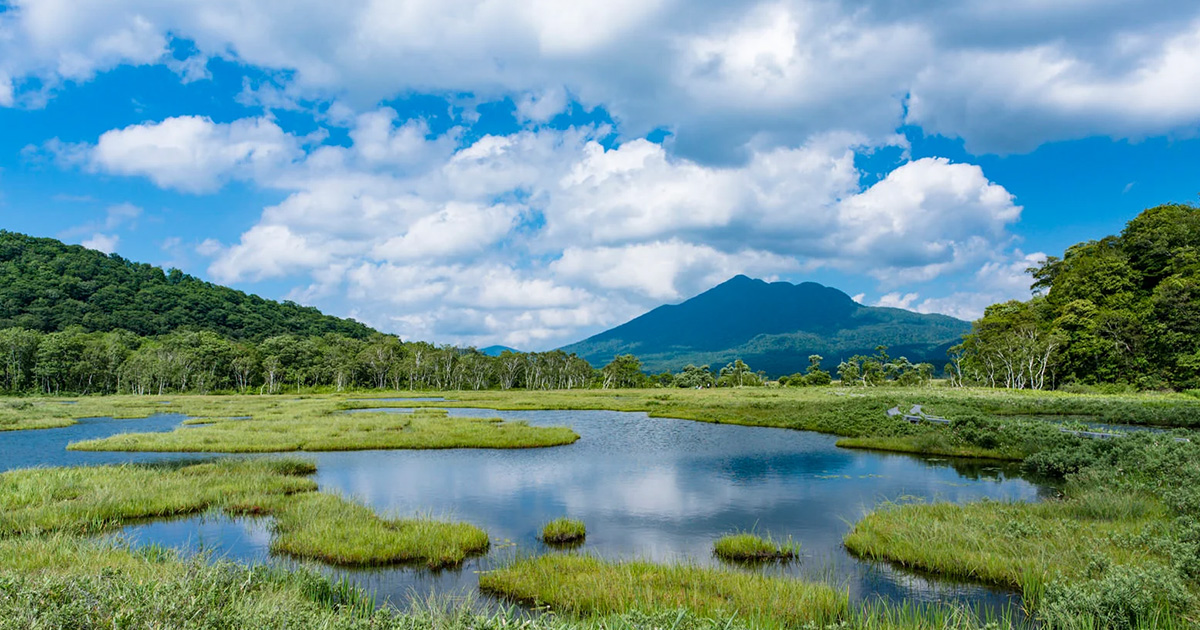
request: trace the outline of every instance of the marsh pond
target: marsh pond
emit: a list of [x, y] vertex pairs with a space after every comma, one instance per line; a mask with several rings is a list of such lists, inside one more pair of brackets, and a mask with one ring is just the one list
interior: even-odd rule
[[[361, 569], [318, 568], [333, 575], [346, 577], [383, 601], [403, 607], [411, 598], [476, 592], [479, 573], [515, 557], [558, 552], [539, 541], [542, 524], [566, 515], [586, 522], [588, 536], [581, 550], [607, 558], [722, 565], [711, 553], [714, 540], [735, 531], [756, 531], [793, 539], [801, 545], [797, 560], [741, 569], [814, 578], [848, 588], [851, 598], [956, 602], [987, 609], [1020, 608], [1017, 593], [932, 578], [851, 557], [841, 543], [853, 523], [884, 501], [974, 501], [987, 498], [1034, 502], [1053, 490], [1022, 478], [1012, 466], [985, 462], [916, 457], [836, 448], [835, 437], [811, 432], [651, 418], [647, 414], [605, 411], [512, 411], [449, 409], [451, 417], [483, 416], [525, 420], [536, 426], [570, 426], [582, 439], [568, 446], [515, 450], [453, 449], [304, 453], [317, 464], [320, 489], [352, 497], [382, 512], [400, 515], [425, 514], [469, 522], [486, 530], [492, 539], [491, 551], [454, 569], [435, 571], [407, 566]], [[66, 428], [0, 433], [0, 470], [42, 466], [71, 466], [169, 459], [200, 459], [197, 455], [67, 451], [68, 443], [122, 433], [169, 431], [178, 428], [185, 416], [166, 413], [139, 420], [88, 419]], [[269, 554], [270, 521], [212, 514], [129, 525], [116, 534], [136, 545], [156, 544], [253, 563], [294, 563]]]

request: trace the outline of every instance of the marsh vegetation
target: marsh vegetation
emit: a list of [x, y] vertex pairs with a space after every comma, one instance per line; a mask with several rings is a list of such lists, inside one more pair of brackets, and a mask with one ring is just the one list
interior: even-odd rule
[[[1030, 612], [1048, 628], [1187, 628], [1196, 617], [1200, 535], [1196, 535], [1200, 452], [1188, 433], [1133, 432], [1114, 440], [1091, 440], [1061, 431], [1061, 424], [1080, 420], [1148, 425], [1170, 430], [1200, 424], [1200, 400], [1181, 394], [1091, 395], [921, 387], [845, 389], [822, 388], [533, 392], [455, 392], [451, 401], [353, 400], [346, 396], [195, 396], [58, 399], [21, 399], [0, 410], [13, 423], [68, 422], [92, 416], [143, 417], [167, 410], [193, 418], [175, 432], [112, 437], [99, 445], [134, 444], [137, 450], [215, 451], [332, 450], [351, 448], [430, 448], [429, 444], [505, 447], [507, 429], [524, 438], [555, 429], [445, 415], [444, 407], [482, 407], [512, 410], [559, 409], [610, 409], [709, 422], [813, 430], [844, 436], [841, 445], [944, 455], [969, 455], [1018, 461], [1028, 472], [1061, 481], [1063, 498], [1031, 504], [1001, 501], [884, 505], [855, 525], [845, 542], [854, 554], [945, 576], [1019, 589]], [[115, 567], [139, 566], [138, 554], [117, 548], [89, 547], [74, 536], [107, 531], [137, 519], [216, 512], [271, 518], [271, 551], [347, 566], [413, 562], [432, 567], [453, 565], [488, 548], [488, 536], [473, 526], [423, 518], [392, 518], [334, 494], [316, 492], [311, 464], [292, 459], [227, 460], [164, 465], [22, 470], [0, 475], [0, 545], [31, 548], [5, 575], [5, 597], [30, 597], [41, 589], [101, 589], [90, 572], [50, 577], [46, 567], [70, 565], [72, 554], [88, 554]], [[909, 611], [851, 605], [840, 586], [687, 565], [671, 566], [559, 554], [545, 558], [524, 558], [481, 577], [481, 586], [514, 601], [545, 604], [569, 617], [546, 623], [577, 624], [619, 623], [687, 608], [687, 623], [740, 624], [759, 627], [841, 624], [845, 627], [972, 627], [975, 622], [944, 607]], [[886, 417], [884, 409], [915, 405], [951, 420], [949, 425], [912, 424]], [[739, 537], [721, 546], [753, 553], [796, 551], [785, 541], [748, 541]], [[286, 577], [271, 579], [272, 596], [296, 602]], [[807, 603], [805, 609], [772, 604], [776, 592]], [[196, 583], [173, 582], [175, 589], [209, 588], [201, 575]], [[383, 407], [418, 409], [412, 414], [368, 411]], [[557, 438], [573, 442], [579, 435], [564, 428]]]
[[586, 537], [586, 527], [583, 521], [563, 517], [549, 522], [542, 529], [541, 537], [544, 542], [551, 545], [576, 545], [583, 542]]
[[553, 554], [532, 558], [520, 559], [502, 568], [482, 575], [479, 582], [482, 589], [522, 603], [549, 606], [555, 610], [583, 616], [606, 615], [632, 610], [655, 611], [686, 609], [705, 617], [728, 618], [736, 615], [758, 625], [769, 627], [793, 627], [808, 624], [824, 625], [844, 617], [848, 607], [848, 595], [828, 585], [788, 578], [770, 577], [734, 570], [710, 569], [687, 565], [661, 565], [643, 562], [613, 562], [586, 555], [570, 554]]
[[759, 562], [777, 560], [790, 560], [796, 558], [800, 549], [800, 544], [789, 538], [782, 541], [777, 541], [768, 534], [762, 536], [749, 532], [744, 532], [723, 536], [714, 543], [713, 550], [715, 555], [724, 560], [736, 562]]
[[342, 565], [360, 565], [417, 562], [436, 568], [460, 563], [466, 556], [487, 550], [489, 543], [486, 533], [468, 524], [443, 522], [426, 518], [398, 519], [383, 518], [370, 509], [335, 495], [317, 492], [316, 484], [307, 476], [316, 471], [312, 463], [289, 459], [224, 460], [205, 462], [16, 470], [0, 474], [0, 539], [41, 536], [57, 533], [89, 535], [105, 532], [137, 520], [181, 516], [216, 510], [231, 514], [274, 518], [271, 548], [277, 552]]
[[506, 422], [496, 419], [468, 418], [447, 418], [444, 410], [421, 409], [409, 414], [375, 413], [332, 413], [270, 419], [244, 418], [202, 419], [168, 433], [125, 434], [72, 444], [73, 450], [241, 453], [402, 449], [489, 448], [496, 449], [548, 447], [569, 444], [579, 439], [578, 434], [566, 427], [533, 427], [522, 421]]

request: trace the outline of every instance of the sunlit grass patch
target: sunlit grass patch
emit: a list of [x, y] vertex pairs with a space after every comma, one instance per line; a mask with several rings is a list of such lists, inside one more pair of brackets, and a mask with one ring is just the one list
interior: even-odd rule
[[[1049, 627], [1091, 628], [1101, 618], [1107, 608], [1117, 610], [1136, 628], [1179, 627], [1195, 600], [1171, 568], [1171, 524], [1163, 504], [1146, 494], [1102, 488], [1088, 488], [1071, 492], [1068, 499], [1031, 503], [988, 501], [964, 505], [946, 503], [885, 506], [859, 521], [844, 542], [852, 553], [942, 575], [984, 582], [1021, 590], [1028, 607], [1049, 620]], [[1123, 602], [1086, 601], [1089, 597], [1133, 597]], [[1136, 593], [1131, 596], [1120, 594], [1122, 589]]]
[[739, 562], [749, 562], [779, 560], [790, 560], [796, 558], [800, 549], [800, 544], [790, 539], [783, 541], [776, 541], [770, 535], [762, 536], [751, 533], [739, 533], [725, 536], [717, 540], [714, 544], [714, 554], [723, 560]]
[[316, 471], [312, 463], [288, 459], [223, 460], [215, 462], [17, 470], [0, 474], [0, 540], [17, 536], [35, 536], [59, 532], [88, 535], [108, 531], [135, 520], [196, 514], [208, 510], [220, 510], [233, 515], [267, 516], [275, 518], [271, 549], [281, 553], [343, 565], [374, 565], [415, 562], [438, 568], [459, 563], [467, 556], [488, 550], [488, 534], [469, 524], [437, 521], [429, 518], [397, 519], [382, 518], [369, 508], [334, 495], [315, 492], [316, 484], [306, 476]]
[[338, 565], [374, 565], [421, 562], [433, 569], [460, 564], [467, 556], [486, 552], [489, 547], [489, 536], [482, 530], [470, 524], [438, 521], [428, 518], [394, 519], [382, 518], [368, 508], [332, 495], [316, 493], [288, 499], [272, 511], [276, 519], [276, 530], [270, 547], [273, 551]]
[[661, 565], [644, 562], [612, 562], [585, 555], [554, 554], [518, 560], [500, 569], [480, 575], [480, 588], [517, 602], [548, 606], [555, 611], [581, 616], [604, 616], [633, 610], [654, 611], [686, 609], [700, 616], [727, 619], [734, 615], [747, 622], [769, 627], [794, 627], [806, 624], [825, 624], [846, 617], [849, 594], [824, 584], [731, 570], [712, 569], [689, 565]]
[[993, 448], [985, 448], [971, 445], [955, 444], [937, 433], [946, 429], [932, 428], [929, 432], [921, 435], [842, 438], [837, 441], [836, 445], [843, 448], [896, 452], [949, 457], [960, 457], [1003, 460], [1023, 460], [1029, 453]]
[[379, 449], [520, 448], [550, 447], [573, 443], [579, 439], [579, 435], [567, 427], [534, 427], [523, 421], [502, 422], [498, 419], [446, 417], [445, 410], [422, 410], [412, 414], [372, 413], [305, 415], [266, 420], [252, 419], [209, 418], [206, 424], [189, 426], [165, 433], [124, 434], [71, 444], [72, 450], [115, 451], [255, 453], [266, 452], [374, 450]]
[[549, 522], [542, 528], [542, 541], [552, 545], [569, 545], [581, 543], [586, 537], [586, 525], [580, 520], [572, 519], [563, 517]]
[[62, 531], [80, 534], [90, 534], [108, 530], [130, 520], [191, 514], [241, 501], [266, 501], [270, 498], [315, 490], [317, 484], [305, 476], [315, 471], [311, 463], [295, 460], [227, 460], [197, 463], [29, 469], [0, 473], [0, 537], [22, 534]]
[[1142, 495], [1120, 495], [1097, 489], [1068, 500], [1033, 503], [986, 501], [963, 505], [948, 503], [893, 505], [881, 507], [857, 523], [845, 539], [845, 546], [856, 555], [889, 561], [938, 574], [1020, 588], [1034, 576], [1046, 581], [1059, 577], [1076, 577], [1084, 573], [1091, 562], [1100, 555], [1115, 564], [1163, 562], [1163, 558], [1146, 547], [1126, 542], [1166, 526], [1165, 509], [1156, 501]]

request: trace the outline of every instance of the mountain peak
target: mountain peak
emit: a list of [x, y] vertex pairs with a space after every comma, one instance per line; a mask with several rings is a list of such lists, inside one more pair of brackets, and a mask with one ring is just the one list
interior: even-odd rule
[[820, 354], [831, 360], [873, 350], [878, 344], [893, 346], [892, 355], [943, 363], [946, 349], [970, 329], [967, 323], [953, 318], [862, 306], [841, 290], [812, 282], [768, 282], [740, 274], [680, 304], [659, 307], [627, 323], [563, 349], [577, 353], [597, 365], [604, 365], [616, 354], [633, 353], [643, 360], [644, 366], [652, 371], [682, 369], [687, 363], [722, 365], [737, 357], [746, 360], [755, 368], [778, 374], [800, 371], [807, 366], [809, 354]]

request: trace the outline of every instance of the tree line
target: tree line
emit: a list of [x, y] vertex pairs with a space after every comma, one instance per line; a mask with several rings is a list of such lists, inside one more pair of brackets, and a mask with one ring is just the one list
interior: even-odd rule
[[[676, 387], [681, 388], [756, 387], [768, 384], [768, 376], [738, 359], [717, 370], [689, 365], [677, 373], [647, 374], [635, 355], [619, 355], [603, 368], [595, 369], [583, 358], [559, 350], [527, 353], [508, 351], [494, 357], [470, 348], [402, 341], [396, 336], [377, 333], [362, 340], [333, 332], [311, 338], [283, 333], [258, 342], [226, 338], [210, 331], [181, 331], [144, 338], [126, 330], [91, 332], [74, 326], [64, 331], [46, 333], [25, 328], [0, 329], [0, 392], [10, 394], [76, 395], [99, 394], [161, 395], [179, 393], [204, 394], [222, 392], [277, 394], [323, 388], [338, 391], [370, 389], [387, 390], [552, 390], [590, 388]], [[812, 355], [808, 372], [778, 379], [781, 386], [817, 386], [831, 384], [832, 376], [820, 367], [822, 356]], [[878, 385], [894, 375], [889, 370], [883, 379], [854, 380], [851, 384]]]
[[276, 393], [324, 387], [340, 391], [351, 389], [430, 389], [447, 390], [514, 389], [569, 389], [591, 386], [597, 372], [584, 359], [558, 351], [535, 353], [505, 353], [495, 358], [471, 349], [403, 341], [396, 337], [377, 333], [363, 340], [332, 332], [312, 338], [288, 334], [269, 337], [260, 342], [230, 339], [209, 331], [180, 331], [165, 335], [144, 338], [124, 330], [91, 333], [78, 327], [50, 334], [23, 328], [0, 329], [0, 390], [6, 393], [75, 394], [140, 394], [236, 392]]

